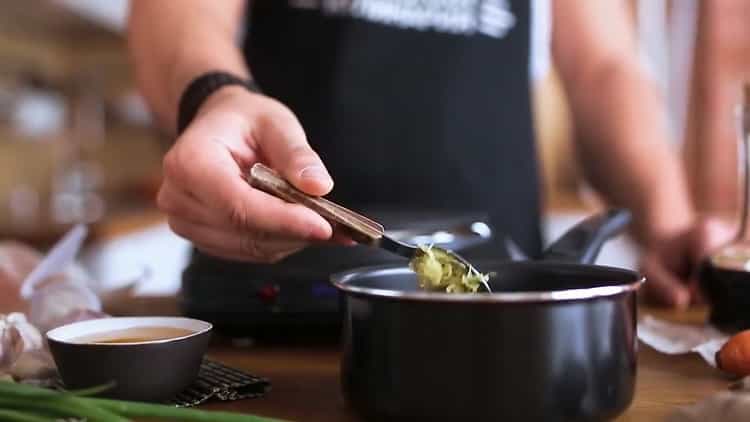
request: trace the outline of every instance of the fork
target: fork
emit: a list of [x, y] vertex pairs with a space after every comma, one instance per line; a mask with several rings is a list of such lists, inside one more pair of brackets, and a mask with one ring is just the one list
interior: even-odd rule
[[[309, 195], [295, 188], [274, 170], [260, 163], [255, 163], [245, 176], [246, 181], [252, 186], [285, 201], [303, 205], [316, 212], [357, 243], [379, 248], [411, 260], [421, 251], [419, 247], [395, 239], [387, 235], [383, 225], [371, 219], [324, 198]], [[469, 268], [474, 268], [467, 259], [452, 251], [441, 248], [459, 262]]]

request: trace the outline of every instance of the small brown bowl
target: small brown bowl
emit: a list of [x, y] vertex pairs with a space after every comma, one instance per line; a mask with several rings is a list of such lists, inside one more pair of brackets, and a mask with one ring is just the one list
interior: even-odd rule
[[[146, 401], [162, 401], [170, 399], [188, 387], [196, 378], [209, 343], [212, 327], [210, 323], [193, 319], [177, 317], [114, 317], [77, 322], [50, 330], [46, 335], [52, 354], [63, 382], [68, 389], [79, 389], [102, 385], [114, 382], [114, 387], [104, 392], [101, 396], [125, 400]], [[86, 338], [115, 331], [131, 329], [138, 327], [167, 327], [189, 330], [188, 334], [164, 339], [117, 343], [106, 343], [92, 342]]]

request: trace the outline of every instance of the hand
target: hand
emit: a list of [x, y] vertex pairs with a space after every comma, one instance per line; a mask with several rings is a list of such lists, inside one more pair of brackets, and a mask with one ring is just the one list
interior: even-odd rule
[[263, 263], [273, 263], [303, 248], [311, 242], [332, 240], [332, 227], [324, 218], [306, 207], [287, 203], [252, 187], [243, 179], [243, 175], [255, 162], [262, 162], [278, 171], [300, 190], [312, 195], [325, 195], [333, 188], [333, 182], [319, 157], [310, 147], [300, 123], [289, 109], [273, 99], [253, 93], [239, 87], [224, 87], [208, 98], [195, 118], [166, 155], [163, 162], [164, 179], [159, 191], [157, 201], [159, 208], [167, 214], [169, 226], [177, 234], [193, 242], [198, 249], [215, 256], [236, 260]]
[[698, 269], [704, 259], [717, 248], [729, 242], [735, 234], [735, 228], [728, 224], [716, 218], [707, 218], [700, 221], [696, 224], [676, 234], [661, 241], [653, 242], [651, 246], [646, 247], [641, 264], [641, 269], [647, 279], [644, 285], [644, 292], [648, 300], [657, 304], [683, 309], [687, 308], [692, 304], [700, 304], [703, 300], [701, 296], [697, 278]]

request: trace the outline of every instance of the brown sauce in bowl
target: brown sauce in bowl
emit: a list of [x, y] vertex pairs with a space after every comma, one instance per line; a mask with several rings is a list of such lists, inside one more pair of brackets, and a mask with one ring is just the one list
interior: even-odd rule
[[90, 334], [74, 338], [72, 342], [78, 343], [101, 344], [136, 343], [166, 340], [187, 336], [194, 333], [195, 331], [182, 328], [161, 326], [150, 326], [146, 327], [135, 327], [117, 330], [114, 330]]

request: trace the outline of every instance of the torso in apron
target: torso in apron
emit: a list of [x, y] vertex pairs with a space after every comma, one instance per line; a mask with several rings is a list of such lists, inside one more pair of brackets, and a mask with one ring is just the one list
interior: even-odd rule
[[331, 198], [359, 210], [387, 207], [408, 209], [478, 211], [489, 213], [499, 255], [503, 237], [510, 236], [532, 256], [542, 248], [539, 227], [539, 191], [530, 102], [529, 66], [530, 8], [528, 0], [425, 0], [256, 0], [249, 14], [249, 27], [244, 48], [252, 72], [263, 92], [287, 104], [299, 118], [314, 149], [320, 154], [336, 182]]

